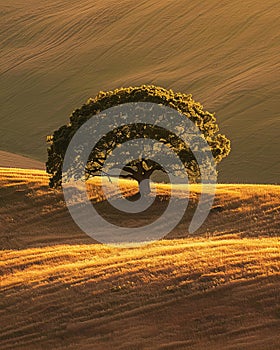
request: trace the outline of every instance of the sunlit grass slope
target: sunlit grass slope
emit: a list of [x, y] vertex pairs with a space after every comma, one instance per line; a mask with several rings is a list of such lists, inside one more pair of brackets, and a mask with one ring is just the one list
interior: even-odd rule
[[0, 64], [0, 102], [1, 108], [0, 149], [31, 156], [44, 160], [46, 155], [44, 141], [46, 136], [59, 126], [66, 123], [69, 113], [100, 90], [109, 90], [117, 87], [152, 83], [183, 92], [190, 93], [210, 111], [216, 112], [222, 130], [232, 141], [232, 154], [224, 163], [220, 179], [225, 182], [279, 183], [280, 165], [277, 161], [280, 128], [279, 117], [279, 55], [280, 3], [276, 0], [195, 1], [143, 0], [138, 1], [86, 0], [76, 1], [56, 0], [44, 1], [0, 0], [1, 9], [0, 14], [1, 25], [0, 38], [1, 59]]
[[[169, 237], [185, 237], [180, 239], [167, 239], [142, 247], [121, 249], [98, 244], [77, 229], [65, 207], [61, 193], [47, 189], [48, 177], [44, 171], [1, 168], [0, 173], [0, 225], [1, 235], [0, 266], [0, 349], [7, 349], [171, 349], [278, 349], [280, 342], [280, 302], [279, 298], [280, 278], [280, 246], [279, 233], [280, 190], [278, 186], [237, 185], [219, 185], [214, 206], [207, 221], [196, 236], [186, 237], [186, 227], [183, 222]], [[98, 180], [94, 180], [88, 189], [92, 199], [100, 205], [99, 209], [112, 214], [105, 204]], [[134, 195], [137, 190], [133, 182], [125, 181], [121, 183], [125, 195]], [[161, 200], [157, 204], [159, 213], [168, 193], [168, 188], [161, 184], [158, 188]], [[199, 186], [194, 186], [191, 193], [191, 203], [197, 200]], [[176, 195], [180, 201], [185, 195], [184, 188], [178, 187]], [[111, 197], [117, 195], [116, 188], [108, 184]], [[154, 208], [150, 214], [153, 218], [158, 210]]]
[[[8, 248], [24, 248], [34, 246], [59, 243], [88, 243], [92, 240], [78, 229], [70, 216], [65, 204], [62, 193], [48, 188], [48, 176], [44, 171], [7, 168], [2, 168], [0, 172], [0, 199], [1, 203], [0, 210], [1, 247]], [[280, 186], [264, 185], [232, 185], [218, 185], [214, 204], [208, 218], [196, 235], [212, 236], [229, 235], [242, 237], [247, 236], [278, 236], [280, 232], [279, 216], [280, 212]], [[140, 218], [143, 225], [155, 220], [166, 207], [166, 198], [169, 192], [166, 185], [159, 185], [158, 190], [161, 198], [143, 215], [129, 216], [129, 223], [126, 215], [122, 215], [107, 204], [101, 191], [99, 180], [95, 180], [89, 186], [89, 193], [99, 212], [116, 224], [124, 224], [133, 227], [138, 226]], [[199, 187], [193, 186], [190, 193], [190, 205], [185, 216], [180, 224], [168, 237], [186, 237], [189, 222], [199, 196]], [[137, 193], [136, 183], [122, 180], [122, 186], [127, 197]], [[186, 189], [182, 186], [176, 190], [177, 201], [184, 201], [186, 197]], [[117, 187], [107, 182], [108, 191], [112, 197], [118, 195]]]
[[119, 250], [100, 245], [58, 245], [49, 247], [18, 250], [5, 250], [1, 252], [1, 326], [0, 343], [1, 349], [175, 349], [278, 349], [280, 342], [280, 310], [279, 295], [280, 281], [279, 238], [210, 240], [192, 239], [165, 241], [141, 248]]

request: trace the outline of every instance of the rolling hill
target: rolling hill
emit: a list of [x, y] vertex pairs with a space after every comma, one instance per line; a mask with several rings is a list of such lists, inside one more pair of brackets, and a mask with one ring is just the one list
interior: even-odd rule
[[0, 0], [1, 9], [0, 14], [1, 23], [0, 40], [1, 57], [0, 62], [0, 102], [1, 108], [0, 149], [29, 156], [42, 161], [46, 158], [45, 137], [59, 126], [66, 123], [71, 112], [99, 91], [118, 87], [151, 83], [193, 94], [194, 98], [202, 103], [207, 110], [216, 112], [221, 129], [232, 141], [232, 152], [230, 157], [224, 161], [220, 173], [220, 182], [257, 183], [279, 183], [280, 165], [277, 161], [280, 128], [279, 109], [280, 86], [279, 81], [279, 37], [280, 21], [279, 16], [280, 4], [277, 0], [219, 1], [202, 1], [195, 3], [191, 1], [143, 0], [135, 2], [126, 0], [115, 1], [109, 0], [96, 1], [82, 0], [78, 2], [62, 0], [38, 1]]
[[[1, 200], [0, 213], [1, 217], [0, 226], [1, 230], [0, 247], [7, 249], [18, 249], [35, 247], [63, 242], [68, 243], [82, 244], [92, 242], [91, 238], [84, 234], [74, 223], [66, 207], [62, 192], [48, 189], [49, 176], [43, 170], [0, 168], [0, 195]], [[279, 217], [280, 211], [280, 186], [266, 185], [231, 185], [217, 185], [216, 195], [212, 210], [202, 227], [196, 232], [198, 236], [202, 235], [210, 237], [229, 235], [236, 237], [264, 237], [271, 236], [278, 237], [280, 233]], [[124, 222], [127, 227], [138, 227], [141, 219], [143, 224], [147, 224], [157, 218], [166, 207], [165, 203], [169, 193], [167, 185], [158, 185], [161, 196], [161, 200], [155, 202], [155, 206], [151, 206], [144, 216], [135, 215], [130, 216], [128, 221], [127, 215], [122, 216], [105, 201], [100, 188], [100, 181], [96, 178], [93, 183], [89, 183], [89, 194], [95, 204], [97, 210], [106, 218], [119, 226]], [[182, 221], [168, 237], [172, 239], [186, 237], [188, 225], [196, 204], [199, 192], [198, 186], [192, 185], [190, 193], [190, 203], [186, 214]], [[120, 180], [126, 196], [134, 195], [137, 191], [136, 183], [126, 180]], [[184, 200], [186, 191], [184, 186], [179, 186], [176, 193], [178, 201]], [[107, 186], [112, 197], [117, 195], [117, 188], [108, 182]]]
[[29, 169], [38, 169], [42, 170], [45, 169], [45, 164], [42, 162], [23, 156], [16, 154], [14, 154], [10, 152], [0, 151], [0, 167], [20, 168]]
[[[279, 294], [280, 282], [280, 215], [280, 186], [262, 185], [218, 185], [215, 202], [207, 221], [196, 235], [189, 236], [184, 233], [188, 217], [165, 239], [139, 248], [118, 248], [97, 244], [75, 226], [65, 206], [61, 192], [47, 189], [48, 177], [42, 170], [2, 168], [0, 172], [0, 228], [1, 232], [0, 251], [0, 349], [160, 349], [261, 349], [275, 349], [279, 348], [280, 306]], [[99, 183], [96, 179], [88, 187], [89, 195], [101, 211], [110, 210], [103, 198]], [[159, 212], [168, 192], [167, 185], [157, 185], [161, 200], [149, 213], [151, 220]], [[123, 181], [125, 196], [132, 196], [137, 190], [133, 182]], [[197, 200], [198, 188], [193, 186], [190, 198], [192, 204]], [[178, 187], [176, 194], [179, 200], [183, 199], [185, 192], [183, 187]], [[116, 196], [115, 189], [110, 186], [111, 196]], [[118, 223], [125, 219], [118, 216]], [[114, 213], [109, 211], [110, 216], [114, 218]]]

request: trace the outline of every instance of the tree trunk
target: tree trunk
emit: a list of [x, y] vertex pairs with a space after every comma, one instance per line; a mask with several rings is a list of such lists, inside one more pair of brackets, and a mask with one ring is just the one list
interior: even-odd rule
[[148, 178], [144, 179], [142, 181], [138, 182], [139, 187], [139, 191], [141, 194], [142, 195], [148, 195], [151, 191], [150, 183], [150, 179]]
[[122, 169], [131, 174], [127, 175], [124, 175], [132, 178], [138, 182], [139, 194], [144, 195], [144, 196], [150, 194], [151, 190], [150, 183], [150, 177], [153, 172], [156, 168], [151, 168], [148, 170], [144, 168], [142, 161], [140, 161], [136, 164], [137, 170], [134, 169], [127, 166]]

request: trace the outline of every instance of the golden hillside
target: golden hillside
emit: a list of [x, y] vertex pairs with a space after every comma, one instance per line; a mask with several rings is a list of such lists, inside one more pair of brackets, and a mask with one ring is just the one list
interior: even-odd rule
[[223, 182], [275, 183], [279, 181], [280, 165], [276, 160], [279, 148], [279, 99], [280, 95], [279, 74], [279, 53], [280, 5], [277, 0], [239, 0], [222, 2], [218, 0], [193, 2], [189, 0], [177, 1], [162, 0], [118, 1], [106, 0], [82, 1], [56, 0], [42, 1], [0, 0], [1, 9], [0, 14], [1, 25], [0, 40], [1, 57], [0, 62], [0, 100], [1, 110], [0, 149], [26, 155], [43, 160], [46, 156], [44, 141], [46, 136], [66, 122], [69, 114], [89, 98], [95, 96], [99, 90], [109, 90], [122, 86], [154, 84], [191, 94], [209, 111], [216, 112], [221, 129], [232, 141], [232, 154], [225, 161], [220, 175]]
[[[63, 201], [62, 195], [47, 188], [48, 177], [43, 171], [3, 168], [0, 172], [1, 187], [0, 226], [1, 233], [0, 282], [1, 301], [0, 316], [0, 349], [177, 349], [275, 349], [279, 348], [280, 306], [279, 294], [280, 282], [280, 235], [279, 215], [280, 205], [279, 186], [235, 185], [218, 185], [216, 200], [209, 217], [196, 236], [184, 237], [184, 226], [182, 222], [172, 235], [182, 239], [167, 239], [139, 248], [115, 248], [97, 244], [79, 230], [71, 220]], [[101, 209], [108, 210], [99, 188], [99, 184], [96, 179], [89, 187], [92, 199], [101, 205]], [[125, 190], [128, 195], [135, 193], [136, 189], [133, 183], [125, 182]], [[160, 185], [159, 189], [163, 199], [168, 191], [166, 186]], [[191, 196], [192, 201], [196, 201], [198, 188], [194, 187]], [[184, 196], [184, 191], [178, 187], [178, 200]]]
[[[1, 219], [0, 224], [2, 234], [0, 238], [1, 246], [5, 248], [24, 248], [52, 243], [88, 243], [92, 240], [78, 229], [71, 217], [65, 205], [62, 193], [48, 188], [48, 175], [41, 170], [2, 168], [0, 172], [0, 188], [2, 204], [0, 208]], [[227, 185], [219, 184], [217, 186], [215, 202], [208, 218], [202, 227], [197, 231], [196, 235], [216, 236], [227, 235], [242, 237], [280, 236], [279, 214], [280, 210], [280, 186], [266, 185], [247, 185], [233, 184]], [[112, 219], [115, 223], [120, 224], [124, 221], [127, 227], [127, 215], [121, 216], [119, 212], [114, 211], [102, 198], [99, 180], [95, 180], [89, 186], [89, 192], [93, 202], [97, 202], [96, 209], [100, 211], [104, 217]], [[138, 215], [130, 217], [130, 227], [137, 226], [140, 219], [146, 224], [156, 218], [166, 207], [165, 199], [169, 193], [167, 185], [158, 185], [159, 191], [162, 196], [162, 200], [156, 201], [155, 205], [142, 217]], [[187, 212], [181, 223], [168, 237], [177, 238], [186, 236], [190, 216], [194, 211], [199, 192], [198, 186], [193, 186], [190, 195], [190, 204]], [[122, 180], [122, 186], [127, 196], [135, 194], [138, 190], [132, 181]], [[178, 201], [184, 200], [186, 193], [184, 187], [178, 187], [177, 191]], [[108, 186], [112, 196], [116, 195], [117, 188], [108, 182]]]
[[202, 240], [164, 241], [143, 248], [119, 250], [100, 245], [59, 245], [41, 248], [1, 251], [1, 330], [0, 341], [1, 349], [184, 349], [278, 349], [280, 342], [280, 315], [279, 290], [280, 286], [279, 239]]

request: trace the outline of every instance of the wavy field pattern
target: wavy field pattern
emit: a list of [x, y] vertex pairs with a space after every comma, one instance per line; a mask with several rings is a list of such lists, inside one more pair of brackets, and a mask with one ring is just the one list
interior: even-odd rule
[[221, 165], [220, 182], [279, 183], [280, 165], [277, 161], [280, 127], [279, 116], [279, 101], [280, 93], [279, 78], [280, 6], [277, 0], [217, 1], [156, 1], [100, 0], [96, 1], [82, 0], [78, 2], [62, 0], [40, 1], [0, 0], [1, 31], [0, 36], [1, 59], [0, 64], [0, 102], [1, 108], [0, 149], [30, 156], [45, 161], [45, 136], [67, 121], [67, 117], [75, 107], [79, 107], [88, 97], [93, 96], [100, 90], [112, 89], [116, 87], [151, 83], [190, 93], [210, 111], [216, 111], [223, 132], [232, 140], [232, 155]]
[[112, 349], [236, 349], [277, 349], [280, 342], [279, 293], [280, 284], [279, 273], [279, 239], [257, 239], [200, 241], [190, 239], [170, 242], [164, 241], [142, 249], [128, 249], [121, 251], [98, 245], [57, 245], [52, 247], [1, 252], [1, 269], [3, 274], [1, 278], [1, 328], [0, 341], [1, 349]]
[[[0, 175], [0, 327], [0, 349], [120, 349], [124, 350], [145, 349], [200, 349], [248, 350], [277, 349], [279, 345], [280, 309], [279, 291], [280, 285], [280, 261], [279, 257], [280, 241], [280, 191], [279, 186], [265, 185], [218, 185], [215, 202], [207, 221], [194, 237], [185, 235], [189, 216], [165, 239], [139, 248], [114, 248], [96, 243], [77, 228], [70, 216], [63, 199], [62, 193], [48, 188], [48, 176], [43, 170], [0, 168]], [[107, 206], [97, 178], [88, 184], [88, 191], [93, 202], [106, 215], [121, 225], [125, 219]], [[146, 220], [155, 219], [161, 211], [169, 192], [167, 185], [156, 185], [160, 199], [146, 217], [131, 218], [127, 224], [145, 224]], [[126, 196], [134, 195], [137, 191], [135, 182], [123, 180], [121, 184]], [[193, 185], [190, 194], [191, 212], [199, 194], [199, 185]], [[186, 195], [186, 187], [179, 185], [176, 189], [177, 200], [183, 200]], [[108, 182], [107, 186], [111, 197], [117, 196], [116, 188]]]

